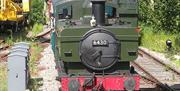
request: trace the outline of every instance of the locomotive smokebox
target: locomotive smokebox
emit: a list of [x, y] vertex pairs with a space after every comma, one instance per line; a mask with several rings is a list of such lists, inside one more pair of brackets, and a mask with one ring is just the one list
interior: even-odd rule
[[92, 13], [95, 17], [97, 25], [104, 26], [105, 24], [105, 1], [107, 0], [91, 0], [92, 4]]

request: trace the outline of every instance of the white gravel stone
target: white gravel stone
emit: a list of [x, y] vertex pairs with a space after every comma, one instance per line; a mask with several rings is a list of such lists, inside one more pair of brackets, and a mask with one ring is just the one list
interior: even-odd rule
[[42, 53], [41, 53], [43, 57], [40, 59], [40, 64], [37, 66], [44, 67], [45, 67], [45, 69], [40, 71], [39, 74], [38, 72], [40, 78], [43, 78], [43, 86], [38, 89], [41, 91], [59, 91], [60, 84], [59, 81], [56, 80], [56, 78], [58, 75], [58, 73], [56, 69], [55, 68], [55, 64], [56, 66], [54, 59], [55, 61], [54, 57], [53, 52], [51, 48], [51, 46], [50, 44], [47, 48], [46, 47]]

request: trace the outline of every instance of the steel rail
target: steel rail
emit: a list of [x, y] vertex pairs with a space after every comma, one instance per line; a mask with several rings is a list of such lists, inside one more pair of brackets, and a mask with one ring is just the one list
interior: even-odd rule
[[141, 56], [141, 53], [139, 52], [141, 52], [146, 55], [149, 56], [149, 57], [154, 59], [154, 60], [162, 65], [167, 67], [177, 74], [180, 75], [180, 72], [173, 68], [161, 61], [159, 60], [161, 59], [156, 58], [158, 57], [153, 56], [142, 49], [140, 48], [139, 47], [138, 52]]
[[43, 31], [34, 37], [39, 38], [45, 36], [51, 33], [52, 31], [52, 29], [48, 29], [47, 31]]
[[163, 89], [163, 91], [175, 91], [175, 90], [166, 84], [161, 83], [161, 82], [152, 75], [142, 67], [137, 63], [135, 62], [131, 62], [131, 66], [132, 65], [136, 68], [137, 68], [142, 71], [151, 78], [153, 82], [157, 84], [157, 85]]
[[[157, 77], [155, 77], [145, 69], [136, 62], [134, 61], [135, 62], [131, 62], [131, 64], [142, 71], [152, 79], [152, 81], [155, 81], [153, 82], [158, 83], [156, 84], [162, 88], [164, 88], [164, 90], [171, 91], [175, 91], [175, 90], [166, 84], [163, 83], [159, 80], [155, 78]], [[139, 48], [138, 53], [140, 56], [144, 56], [144, 55], [148, 57], [154, 59], [152, 60], [158, 63], [163, 66], [168, 67], [170, 70], [178, 75], [180, 75], [180, 72], [175, 69], [172, 67], [168, 65], [163, 62], [158, 58], [150, 54], [141, 48]]]

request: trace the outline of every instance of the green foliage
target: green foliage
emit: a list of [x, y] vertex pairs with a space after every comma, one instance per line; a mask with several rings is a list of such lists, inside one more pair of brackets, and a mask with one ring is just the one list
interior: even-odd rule
[[6, 44], [8, 44], [10, 46], [14, 44], [13, 37], [7, 37], [5, 40]]
[[147, 0], [139, 0], [139, 12], [140, 18], [139, 16], [140, 21], [142, 21], [144, 23], [148, 24], [152, 24], [152, 20], [151, 22], [152, 18], [153, 14], [152, 16], [153, 13], [149, 13], [152, 12], [152, 7], [151, 9], [149, 2], [151, 1]]
[[154, 31], [153, 33], [154, 29], [153, 27], [145, 26], [141, 26], [142, 31], [141, 32], [141, 38], [142, 36], [141, 41], [141, 45], [152, 50], [160, 52], [166, 52], [167, 48], [166, 44], [166, 40], [169, 39], [172, 41], [173, 50], [177, 51], [180, 50], [180, 48], [178, 44], [176, 42], [177, 40], [179, 44], [180, 43], [179, 40], [180, 39], [177, 39], [179, 35], [177, 34], [167, 34], [167, 33], [163, 31], [155, 33]]
[[176, 66], [180, 68], [180, 60], [175, 60], [174, 64], [176, 64]]
[[33, 78], [29, 80], [29, 84], [28, 89], [29, 87], [30, 91], [40, 91], [38, 89], [43, 85], [42, 80], [44, 79], [40, 78]]
[[180, 33], [176, 35], [178, 36], [175, 37], [175, 46], [177, 46], [177, 49], [180, 49]]
[[43, 28], [43, 25], [39, 23], [35, 23], [32, 29], [32, 36], [35, 36], [41, 32], [42, 32]]
[[0, 63], [0, 91], [7, 91], [7, 65], [3, 64], [5, 63]]
[[[142, 25], [141, 28], [142, 29], [141, 34], [141, 46], [142, 46], [154, 51], [165, 53], [166, 57], [170, 59], [177, 67], [180, 67], [180, 60], [174, 58], [174, 55], [180, 55], [180, 36], [179, 36], [180, 34], [176, 33], [178, 34], [174, 33], [175, 34], [171, 33], [169, 34], [166, 32], [165, 31], [153, 32], [154, 30], [154, 28], [150, 26], [148, 26]], [[168, 50], [166, 44], [166, 40], [169, 39], [172, 41], [172, 46], [171, 50]]]
[[162, 30], [168, 32], [180, 32], [180, 1], [178, 0], [139, 0], [140, 8], [139, 6], [140, 10], [140, 20], [144, 23], [148, 25], [152, 25], [155, 29], [152, 31], [158, 32]]
[[44, 23], [45, 16], [43, 15], [44, 1], [45, 0], [32, 0], [31, 6], [32, 8], [31, 7], [30, 20], [32, 25], [35, 23]]
[[28, 64], [30, 69], [30, 73], [32, 77], [36, 75], [37, 73], [37, 65], [36, 64], [39, 59], [41, 51], [44, 49], [39, 45], [35, 43], [31, 43], [31, 54], [29, 64]]

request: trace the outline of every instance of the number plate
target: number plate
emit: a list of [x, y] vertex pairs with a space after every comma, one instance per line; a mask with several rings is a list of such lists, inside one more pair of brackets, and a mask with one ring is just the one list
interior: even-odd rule
[[93, 40], [92, 43], [93, 46], [108, 46], [109, 44], [107, 40]]

